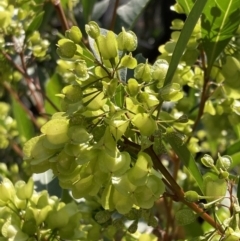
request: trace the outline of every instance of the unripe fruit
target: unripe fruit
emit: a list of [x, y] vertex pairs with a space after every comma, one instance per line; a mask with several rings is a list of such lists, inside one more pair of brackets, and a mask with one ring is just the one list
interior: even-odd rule
[[134, 97], [135, 96], [139, 93], [141, 87], [142, 86], [138, 84], [138, 83], [134, 78], [130, 78], [127, 83], [126, 90], [129, 95]]
[[180, 100], [183, 96], [183, 93], [181, 92], [181, 88], [179, 84], [177, 83], [172, 83], [170, 84], [165, 86], [161, 89], [160, 90], [159, 95], [160, 93], [160, 98], [165, 101], [176, 101]]
[[63, 144], [69, 140], [67, 133], [68, 129], [68, 120], [64, 119], [53, 119], [49, 121], [46, 124], [41, 127], [41, 132], [46, 135], [47, 140], [52, 144], [57, 145]]
[[69, 102], [74, 103], [80, 101], [82, 98], [82, 90], [80, 86], [78, 85], [69, 85], [65, 86], [62, 90], [62, 92], [65, 96], [65, 97]]
[[128, 178], [131, 183], [136, 186], [140, 186], [145, 184], [149, 172], [149, 168], [151, 168], [151, 159], [149, 155], [143, 152], [141, 152], [138, 154], [138, 158], [134, 166], [127, 172]]
[[124, 27], [123, 26], [122, 31], [118, 36], [117, 38], [118, 48], [120, 50], [122, 50], [130, 52], [134, 51], [137, 47], [137, 38], [134, 32], [130, 31], [125, 31]]
[[9, 179], [5, 178], [3, 178], [2, 182], [0, 184], [0, 206], [4, 205], [5, 207], [5, 203], [9, 201], [9, 200], [13, 200], [13, 198], [15, 194], [15, 189], [12, 183]]
[[65, 32], [65, 36], [71, 40], [75, 43], [76, 43], [76, 44], [80, 42], [82, 38], [82, 34], [80, 30], [77, 26], [72, 26], [71, 29], [70, 29]]
[[137, 66], [134, 70], [134, 78], [135, 78], [143, 82], [149, 83], [152, 79], [151, 72], [151, 68], [149, 64], [148, 65], [148, 61], [147, 60], [145, 64], [141, 63], [137, 65]]
[[186, 193], [185, 191], [184, 198], [185, 200], [189, 202], [195, 202], [199, 201], [199, 196], [197, 192], [193, 191], [187, 191]]
[[85, 25], [85, 30], [86, 32], [91, 38], [96, 39], [100, 36], [100, 29], [97, 23], [93, 21], [90, 21], [89, 23]]
[[98, 38], [98, 44], [99, 52], [100, 52], [103, 59], [108, 60], [115, 59], [118, 55], [117, 42], [116, 37], [113, 31], [108, 31], [106, 35], [107, 36], [101, 35]]
[[152, 77], [153, 79], [158, 81], [157, 86], [159, 88], [161, 88], [163, 86], [166, 75], [168, 70], [168, 66], [169, 66], [168, 62], [162, 59], [160, 59], [156, 61], [152, 67]]
[[155, 131], [157, 129], [157, 125], [155, 120], [148, 114], [144, 113], [138, 113], [140, 114], [136, 114], [131, 121], [134, 126], [136, 126], [139, 130], [141, 134], [141, 135], [148, 136], [152, 135]]
[[30, 178], [26, 184], [24, 181], [18, 181], [15, 185], [16, 193], [19, 199], [23, 200], [28, 199], [30, 199], [33, 193], [34, 183], [32, 178]]
[[63, 58], [71, 58], [75, 55], [77, 48], [76, 44], [72, 41], [68, 39], [60, 39], [58, 42], [57, 47], [58, 45], [57, 51], [58, 55]]
[[122, 57], [120, 64], [119, 68], [120, 67], [125, 67], [129, 69], [134, 69], [137, 65], [137, 60], [133, 57], [132, 56], [131, 52], [129, 55], [124, 55], [126, 56]]

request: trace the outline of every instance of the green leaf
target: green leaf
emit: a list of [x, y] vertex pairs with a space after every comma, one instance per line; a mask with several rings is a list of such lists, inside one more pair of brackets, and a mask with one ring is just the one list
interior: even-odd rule
[[124, 88], [122, 84], [119, 84], [116, 90], [115, 101], [116, 105], [120, 107], [121, 108], [123, 108], [124, 100], [124, 92], [125, 94]]
[[179, 62], [184, 52], [186, 46], [191, 36], [193, 30], [198, 20], [202, 13], [202, 11], [205, 5], [208, 1], [209, 0], [196, 0], [196, 1], [192, 9], [187, 18], [176, 45], [172, 56], [168, 71], [166, 76], [165, 85], [169, 84], [171, 82]]
[[202, 22], [201, 20], [202, 29], [203, 45], [207, 56], [209, 73], [212, 66], [214, 62], [233, 36], [237, 29], [240, 23], [240, 0], [231, 0], [227, 1], [219, 0], [208, 0], [208, 4], [204, 9], [202, 16]]
[[198, 167], [193, 157], [188, 149], [186, 144], [183, 141], [180, 136], [180, 133], [177, 132], [168, 128], [169, 129], [167, 134], [166, 137], [165, 137], [167, 141], [171, 146], [176, 154], [183, 163], [188, 170], [189, 172], [195, 180], [199, 187], [202, 192], [203, 192], [203, 179]]
[[93, 8], [92, 15], [92, 20], [97, 21], [95, 20], [99, 20], [106, 11], [109, 6], [110, 0], [103, 0], [100, 2], [96, 2], [96, 3]]
[[45, 12], [43, 11], [41, 12], [35, 17], [34, 18], [28, 27], [26, 31], [26, 35], [35, 31], [39, 28], [42, 22], [43, 18]]
[[[57, 74], [53, 74], [49, 80], [46, 83], [45, 89], [46, 95], [51, 101], [58, 109], [61, 109], [60, 104], [60, 98], [54, 95], [61, 93], [62, 87], [63, 87], [58, 75]], [[56, 110], [46, 99], [45, 102], [45, 109], [48, 114], [53, 114], [57, 111]]]
[[177, 0], [177, 2], [182, 8], [187, 15], [189, 14], [194, 4], [194, 1], [190, 0]]
[[86, 23], [90, 21], [94, 5], [96, 1], [97, 0], [81, 0], [83, 11], [83, 13], [84, 19]]
[[22, 144], [31, 138], [35, 135], [34, 128], [33, 124], [30, 118], [26, 112], [20, 104], [13, 98], [12, 99], [12, 109], [15, 120], [16, 119], [18, 131], [19, 131], [19, 135], [21, 138], [21, 140]]
[[117, 15], [119, 16], [120, 20], [120, 25], [126, 28], [127, 29], [132, 29], [137, 19], [147, 5], [150, 1], [151, 0], [129, 0], [131, 1], [127, 1], [127, 3], [121, 6], [117, 9]]

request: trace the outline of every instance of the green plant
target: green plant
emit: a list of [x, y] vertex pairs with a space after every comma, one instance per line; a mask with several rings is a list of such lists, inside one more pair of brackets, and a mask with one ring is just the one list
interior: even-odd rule
[[[119, 8], [116, 0], [110, 30], [100, 27], [100, 13], [95, 21], [90, 21], [97, 9], [108, 6], [109, 1], [61, 1], [46, 2], [39, 0], [14, 1], [6, 0], [0, 3], [0, 33], [1, 53], [0, 80], [2, 96], [0, 126], [0, 147], [10, 156], [18, 155], [17, 161], [11, 160], [8, 167], [4, 164], [0, 168], [2, 179], [0, 186], [0, 240], [173, 240], [184, 239], [237, 241], [240, 237], [239, 224], [239, 149], [239, 98], [239, 29], [240, 17], [239, 0], [177, 0], [171, 10], [188, 15], [185, 23], [180, 19], [173, 20], [171, 40], [159, 47], [159, 57], [152, 64], [140, 54], [133, 54], [138, 45], [138, 38], [132, 29], [137, 18], [150, 1], [132, 0]], [[48, 20], [56, 20], [51, 16], [54, 9], [59, 13], [64, 35], [55, 32], [47, 24]], [[83, 10], [82, 18], [73, 14], [80, 6]], [[28, 109], [31, 104], [36, 110], [37, 114]], [[139, 226], [144, 222], [144, 231], [140, 232]], [[39, 187], [38, 192], [33, 190], [34, 183]], [[12, 105], [12, 112], [9, 106], [9, 100]], [[16, 179], [29, 180], [24, 182]], [[6, 92], [12, 96], [7, 97]], [[44, 180], [43, 186], [39, 185]]]

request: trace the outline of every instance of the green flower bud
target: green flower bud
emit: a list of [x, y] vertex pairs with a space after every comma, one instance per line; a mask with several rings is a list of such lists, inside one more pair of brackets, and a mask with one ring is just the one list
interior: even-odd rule
[[218, 159], [216, 165], [216, 167], [220, 168], [224, 170], [228, 170], [230, 167], [232, 163], [232, 158], [230, 156], [226, 155], [222, 156], [218, 153]]
[[187, 191], [186, 193], [185, 191], [184, 197], [186, 201], [191, 202], [197, 202], [199, 200], [199, 196], [197, 192], [193, 191]]
[[97, 23], [93, 21], [90, 21], [89, 23], [85, 25], [85, 30], [86, 32], [91, 38], [96, 39], [100, 36], [100, 29]]
[[134, 32], [130, 31], [125, 31], [124, 27], [123, 26], [122, 31], [118, 36], [117, 38], [118, 48], [119, 50], [123, 50], [131, 52], [135, 50], [137, 47], [137, 38]]
[[114, 58], [118, 56], [117, 42], [116, 37], [113, 31], [108, 31], [106, 35], [107, 36], [101, 35], [98, 38], [98, 43], [99, 51], [101, 54], [102, 58], [107, 60], [116, 59]]
[[72, 26], [71, 29], [70, 29], [65, 32], [65, 36], [71, 40], [75, 43], [76, 43], [76, 44], [80, 42], [82, 38], [82, 34], [80, 30], [77, 26]]
[[149, 64], [148, 65], [148, 61], [147, 59], [145, 64], [141, 63], [137, 65], [137, 66], [134, 70], [134, 76], [135, 78], [144, 82], [148, 82], [147, 83], [151, 81], [152, 79], [151, 72], [151, 68]]
[[210, 168], [214, 166], [214, 161], [212, 157], [210, 155], [206, 154], [201, 158], [201, 160], [202, 164], [207, 167], [211, 167]]
[[0, 207], [2, 203], [5, 203], [9, 201], [9, 200], [13, 200], [14, 194], [15, 196], [15, 191], [14, 187], [12, 183], [9, 179], [5, 178], [3, 178], [3, 180], [0, 184]]

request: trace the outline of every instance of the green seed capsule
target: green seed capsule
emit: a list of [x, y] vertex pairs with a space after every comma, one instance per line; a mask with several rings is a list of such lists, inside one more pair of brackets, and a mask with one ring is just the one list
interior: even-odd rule
[[99, 37], [100, 35], [100, 29], [97, 23], [93, 21], [90, 21], [89, 23], [85, 25], [85, 30], [88, 35], [92, 38], [95, 39]]
[[187, 191], [186, 193], [185, 191], [184, 197], [186, 201], [191, 202], [195, 202], [199, 200], [199, 196], [197, 192], [193, 191]]

